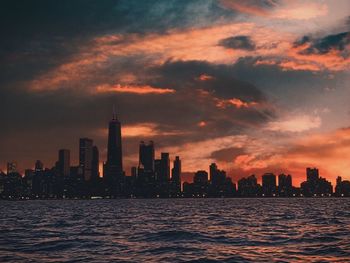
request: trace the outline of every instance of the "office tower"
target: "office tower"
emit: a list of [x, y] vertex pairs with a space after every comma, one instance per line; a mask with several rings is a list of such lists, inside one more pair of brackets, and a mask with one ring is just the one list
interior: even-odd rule
[[176, 156], [174, 161], [173, 164], [172, 174], [172, 178], [171, 178], [173, 182], [180, 183], [181, 183], [181, 161], [179, 157], [180, 156]]
[[11, 174], [12, 173], [17, 173], [17, 163], [13, 161], [12, 162], [8, 162], [7, 165], [7, 175]]
[[161, 153], [160, 166], [160, 171], [159, 180], [163, 182], [166, 182], [170, 180], [170, 164], [169, 153], [163, 153], [165, 152]]
[[39, 160], [38, 159], [35, 163], [35, 170], [36, 172], [41, 171], [43, 171], [44, 167], [43, 163]]
[[271, 196], [275, 194], [276, 192], [276, 176], [272, 173], [265, 173], [262, 177], [262, 184], [263, 194], [267, 196]]
[[99, 173], [99, 151], [97, 146], [93, 146], [92, 151], [92, 171], [91, 176], [92, 174], [92, 179], [94, 180], [98, 179], [100, 174]]
[[60, 149], [58, 155], [58, 165], [57, 163], [59, 173], [61, 176], [68, 177], [70, 173], [70, 151], [66, 149]]
[[82, 169], [83, 175], [84, 180], [88, 181], [91, 179], [92, 171], [92, 158], [93, 152], [92, 147], [93, 149], [93, 140], [92, 140], [88, 138], [81, 138], [79, 142], [79, 165]]
[[216, 163], [212, 163], [209, 167], [210, 175], [210, 179], [212, 182], [213, 178], [214, 177], [215, 177], [217, 169], [217, 167]]
[[210, 174], [210, 180], [213, 185], [216, 186], [224, 184], [226, 179], [226, 172], [222, 170], [219, 170], [216, 164], [217, 163], [213, 163], [209, 166]]
[[154, 172], [154, 168], [155, 154], [154, 145], [153, 141], [150, 141], [149, 144], [145, 144], [145, 142], [143, 141], [141, 141], [139, 147], [139, 168], [140, 168], [147, 172]]
[[319, 170], [316, 168], [308, 168], [306, 169], [307, 177], [307, 181], [310, 182], [316, 182], [319, 178]]
[[319, 176], [319, 170], [316, 168], [307, 168], [306, 171], [307, 176], [307, 180], [306, 181], [301, 183], [301, 193], [305, 196], [318, 196], [331, 195], [333, 192], [333, 188], [330, 182], [329, 183], [326, 179]]
[[335, 194], [336, 196], [341, 197], [349, 197], [350, 195], [350, 181], [344, 180], [339, 176], [338, 176], [336, 181]]
[[203, 170], [200, 170], [195, 173], [194, 178], [193, 180], [195, 184], [204, 184], [208, 183], [208, 174], [207, 172]]
[[293, 188], [292, 185], [292, 179], [291, 175], [280, 174], [278, 177], [278, 192], [280, 196], [288, 196], [292, 195]]
[[122, 153], [121, 129], [121, 124], [117, 118], [115, 113], [113, 117], [109, 124], [108, 138], [107, 153], [107, 160], [104, 166], [104, 176], [106, 180], [111, 181], [120, 181], [123, 176]]
[[157, 182], [161, 181], [161, 161], [160, 159], [156, 159], [155, 162], [155, 177], [156, 181], [159, 181]]
[[246, 178], [241, 178], [238, 182], [238, 194], [241, 196], [246, 197], [250, 197], [257, 196], [259, 192], [259, 186], [257, 182], [257, 177], [256, 179], [255, 175], [252, 175]]

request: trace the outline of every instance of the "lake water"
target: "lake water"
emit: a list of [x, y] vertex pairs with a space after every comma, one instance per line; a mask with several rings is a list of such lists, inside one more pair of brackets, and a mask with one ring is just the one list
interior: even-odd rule
[[350, 199], [340, 199], [326, 198], [324, 199], [204, 199], [102, 200], [64, 200], [0, 202], [0, 262], [350, 262]]

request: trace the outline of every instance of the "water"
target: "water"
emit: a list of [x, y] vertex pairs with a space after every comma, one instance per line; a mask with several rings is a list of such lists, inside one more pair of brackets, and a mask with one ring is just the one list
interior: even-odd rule
[[105, 200], [77, 200], [0, 202], [0, 262], [350, 262], [350, 199], [201, 199]]

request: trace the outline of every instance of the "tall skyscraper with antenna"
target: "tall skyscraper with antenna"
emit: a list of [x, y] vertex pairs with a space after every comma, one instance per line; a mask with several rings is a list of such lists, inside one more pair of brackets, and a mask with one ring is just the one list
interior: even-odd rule
[[113, 115], [112, 119], [109, 123], [108, 141], [107, 150], [107, 160], [104, 166], [104, 178], [111, 183], [115, 183], [120, 184], [122, 181], [124, 174], [123, 170], [122, 157], [122, 152], [121, 129], [121, 124], [117, 117], [115, 112], [115, 108], [113, 106]]

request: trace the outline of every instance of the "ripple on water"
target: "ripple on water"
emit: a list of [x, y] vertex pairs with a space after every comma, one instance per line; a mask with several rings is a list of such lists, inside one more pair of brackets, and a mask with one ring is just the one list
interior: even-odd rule
[[350, 199], [189, 199], [125, 200], [79, 200], [8, 202], [0, 202], [0, 262], [175, 262], [350, 262]]

